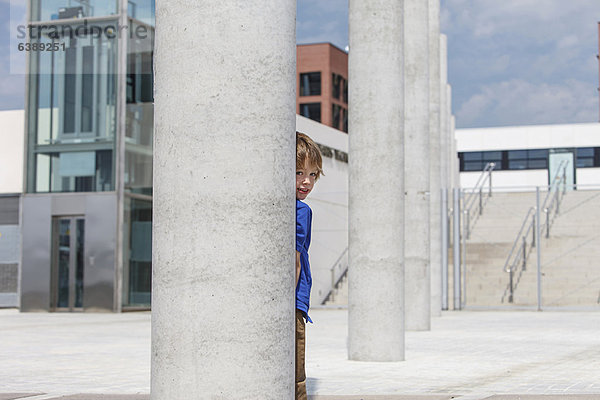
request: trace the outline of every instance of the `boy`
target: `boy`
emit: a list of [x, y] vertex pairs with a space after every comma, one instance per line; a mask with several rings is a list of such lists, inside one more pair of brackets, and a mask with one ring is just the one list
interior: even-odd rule
[[315, 183], [322, 173], [322, 159], [319, 147], [306, 135], [296, 131], [297, 158], [296, 163], [296, 270], [296, 350], [295, 399], [300, 400], [307, 400], [305, 366], [305, 319], [312, 323], [308, 313], [312, 281], [308, 253], [311, 237], [312, 211], [308, 205], [302, 202], [312, 190]]

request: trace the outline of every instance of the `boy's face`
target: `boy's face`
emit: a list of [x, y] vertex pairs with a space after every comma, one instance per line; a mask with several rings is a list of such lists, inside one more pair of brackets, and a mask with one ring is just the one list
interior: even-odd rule
[[304, 200], [312, 190], [316, 180], [318, 170], [316, 166], [312, 164], [310, 164], [308, 160], [305, 160], [304, 166], [296, 170], [296, 195], [298, 200]]

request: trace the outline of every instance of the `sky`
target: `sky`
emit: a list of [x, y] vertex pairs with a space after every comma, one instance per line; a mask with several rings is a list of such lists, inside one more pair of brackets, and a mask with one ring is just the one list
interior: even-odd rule
[[[452, 106], [457, 128], [589, 122], [599, 121], [598, 76], [598, 22], [600, 18], [600, 3], [595, 0], [442, 0], [441, 13], [441, 29], [448, 37], [448, 79], [452, 87]], [[348, 44], [348, 0], [298, 0], [297, 27], [297, 43], [330, 42], [344, 49]], [[24, 76], [10, 73], [10, 56], [17, 65], [23, 65], [23, 54], [13, 50], [10, 39], [15, 34], [10, 28], [10, 0], [0, 0], [0, 109], [22, 109], [24, 105]], [[13, 0], [13, 23], [24, 18], [23, 7], [15, 7], [25, 0]]]

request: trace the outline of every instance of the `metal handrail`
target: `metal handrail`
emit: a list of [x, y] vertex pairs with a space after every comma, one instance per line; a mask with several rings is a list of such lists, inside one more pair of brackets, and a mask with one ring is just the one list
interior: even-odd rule
[[[546, 233], [545, 237], [549, 239], [550, 223], [550, 215], [555, 206], [556, 208], [554, 213], [555, 217], [559, 211], [560, 201], [563, 199], [558, 197], [562, 191], [558, 188], [561, 183], [563, 184], [562, 193], [563, 198], [566, 191], [566, 169], [569, 163], [569, 160], [563, 160], [559, 165], [557, 172], [548, 190], [548, 192], [540, 209], [546, 214], [545, 222], [541, 228], [542, 231], [545, 227]], [[546, 206], [546, 205], [551, 197], [550, 205]], [[562, 173], [560, 172], [562, 167]]]
[[483, 188], [489, 180], [488, 198], [492, 196], [492, 176], [491, 174], [494, 169], [496, 164], [492, 162], [488, 162], [479, 177], [475, 185], [465, 200], [463, 210], [465, 218], [466, 238], [469, 239], [471, 231], [472, 230], [477, 219], [471, 219], [471, 213], [472, 209], [475, 204], [476, 194], [478, 194], [478, 215], [482, 215], [485, 203], [483, 200]]
[[[527, 238], [533, 229], [533, 233], [531, 247], [535, 247], [535, 214], [527, 227], [525, 234], [522, 233], [532, 212], [537, 211], [536, 207], [531, 207], [527, 213], [503, 267], [504, 271], [510, 274], [509, 279], [509, 303], [513, 302], [515, 286], [514, 283], [514, 273], [519, 261], [522, 261], [522, 270], [525, 271], [527, 263]], [[559, 190], [557, 190], [558, 186], [563, 182], [563, 197], [566, 190], [566, 169], [568, 165], [568, 160], [563, 160], [559, 165], [557, 171], [548, 188], [548, 192], [540, 209], [546, 213], [546, 238], [549, 238], [549, 225], [550, 227], [549, 215], [556, 203], [556, 209], [555, 216], [558, 212], [560, 200], [558, 197]], [[552, 197], [549, 207], [545, 206]], [[521, 243], [517, 251], [517, 242]]]
[[529, 219], [530, 215], [536, 211], [536, 207], [530, 207], [525, 217], [511, 249], [508, 257], [502, 269], [506, 272], [510, 272], [516, 264], [517, 259], [515, 256], [515, 261], [509, 265], [509, 263], [515, 252], [515, 248], [522, 237], [526, 237], [528, 235], [531, 228], [534, 224], [535, 218], [529, 225], [524, 236], [523, 231], [525, 228], [526, 224]]
[[342, 259], [348, 251], [349, 247], [347, 246], [334, 263], [330, 269], [331, 277], [331, 288], [328, 294], [327, 294], [322, 302], [323, 305], [328, 301], [333, 299], [333, 293], [336, 287], [346, 274], [348, 270], [348, 263], [336, 279], [335, 274], [335, 270], [338, 265]]

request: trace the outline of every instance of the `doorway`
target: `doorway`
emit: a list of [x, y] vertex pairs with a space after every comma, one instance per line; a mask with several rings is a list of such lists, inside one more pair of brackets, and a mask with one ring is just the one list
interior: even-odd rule
[[575, 183], [574, 152], [570, 150], [564, 150], [551, 150], [549, 154], [549, 164], [548, 173], [549, 185], [552, 185], [552, 179], [556, 177], [558, 173], [562, 175], [564, 169], [565, 176], [566, 190], [572, 190], [573, 186], [571, 186]]
[[51, 303], [50, 307], [51, 311], [83, 311], [84, 271], [84, 250], [85, 224], [83, 216], [73, 216], [69, 217], [54, 217], [52, 223], [52, 256]]

